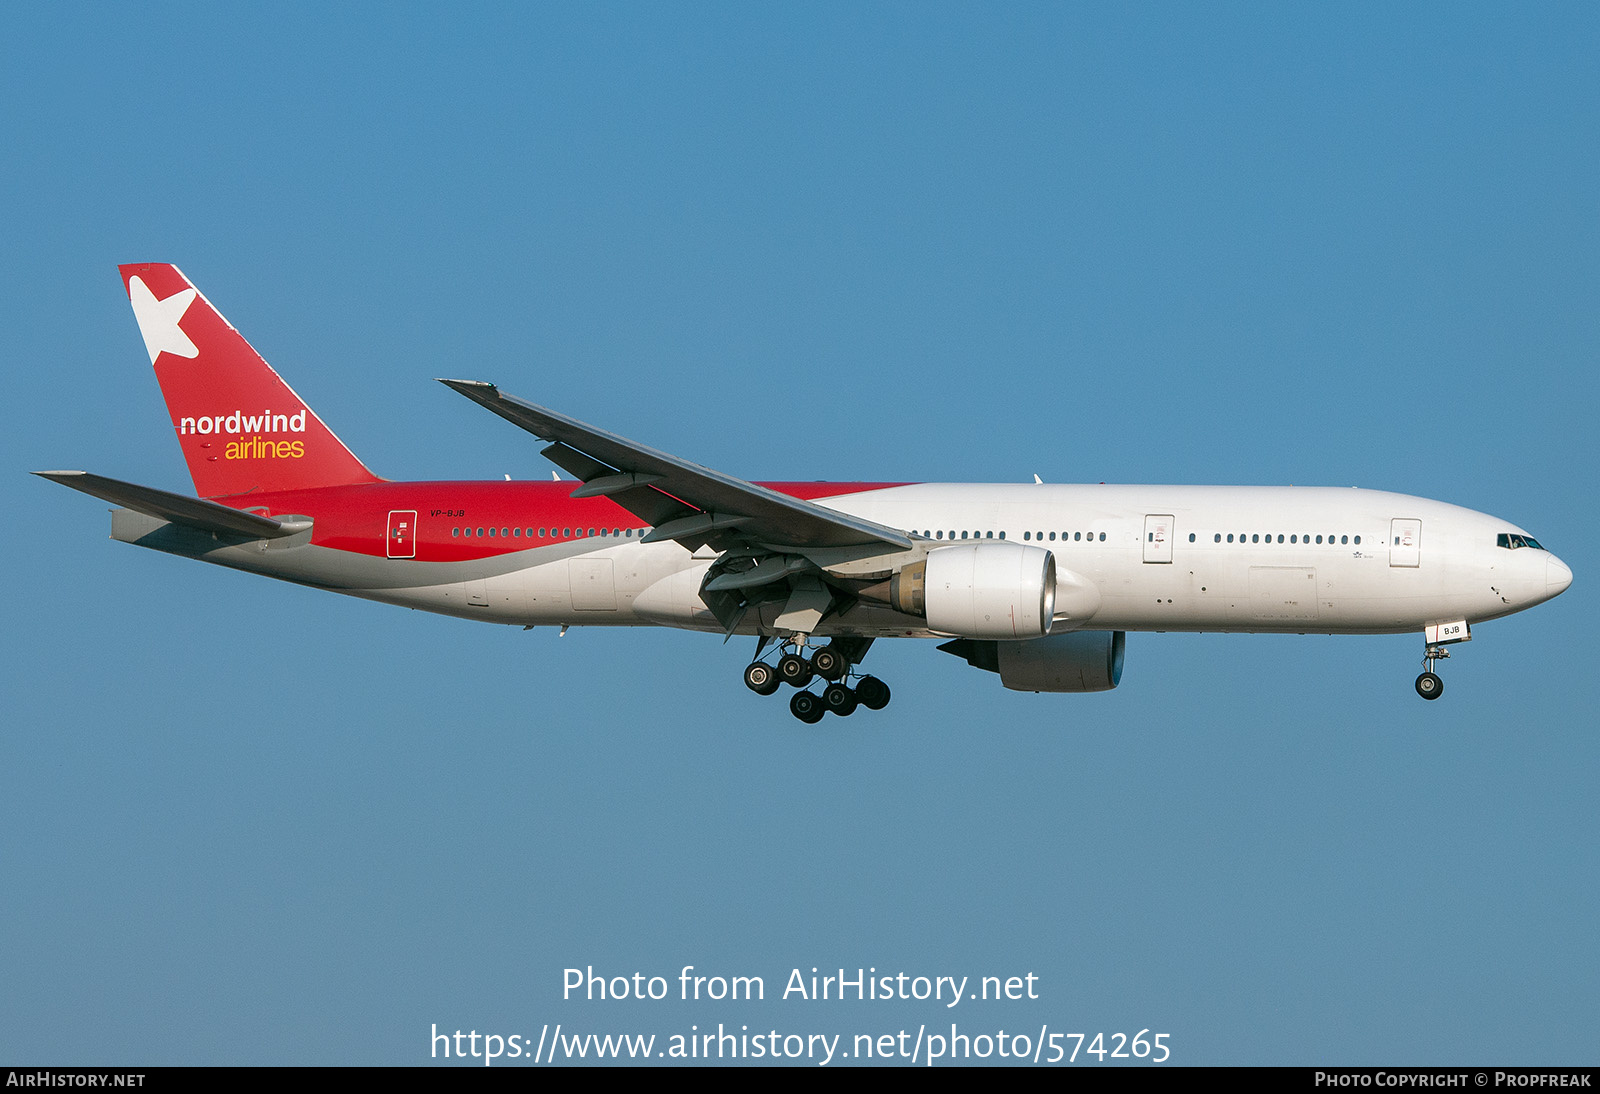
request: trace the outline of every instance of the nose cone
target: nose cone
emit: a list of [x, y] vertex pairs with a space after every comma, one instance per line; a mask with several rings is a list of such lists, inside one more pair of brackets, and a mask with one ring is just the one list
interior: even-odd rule
[[1569, 567], [1552, 555], [1547, 562], [1547, 597], [1552, 598], [1564, 591], [1570, 586], [1572, 579], [1572, 574]]

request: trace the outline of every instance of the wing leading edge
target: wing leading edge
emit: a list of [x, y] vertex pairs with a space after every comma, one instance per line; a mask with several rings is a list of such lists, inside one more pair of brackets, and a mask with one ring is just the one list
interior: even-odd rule
[[914, 545], [904, 532], [783, 494], [667, 454], [503, 393], [492, 383], [441, 378], [442, 383], [550, 444], [541, 453], [585, 483], [574, 491], [573, 497], [606, 496], [653, 526], [649, 540], [675, 539], [688, 543], [732, 539], [773, 549], [806, 549], [875, 546], [907, 551]]

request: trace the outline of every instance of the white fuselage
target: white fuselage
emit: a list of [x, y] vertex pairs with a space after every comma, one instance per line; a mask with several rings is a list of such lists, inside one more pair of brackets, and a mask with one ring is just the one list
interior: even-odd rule
[[[1523, 531], [1507, 521], [1441, 502], [1385, 492], [1344, 488], [973, 484], [921, 484], [840, 495], [821, 504], [926, 538], [928, 548], [1003, 540], [1043, 547], [1055, 556], [1059, 581], [1079, 579], [1098, 592], [1098, 605], [1089, 618], [1058, 616], [1058, 629], [1323, 633], [1399, 633], [1454, 620], [1478, 622], [1527, 608], [1560, 593], [1570, 582], [1570, 570], [1546, 550], [1497, 546], [1497, 537]], [[530, 625], [662, 625], [721, 630], [697, 594], [715, 551], [693, 553], [675, 544], [598, 538], [520, 553], [521, 563], [475, 581], [475, 595], [450, 582], [380, 590], [346, 589], [359, 595], [462, 615]], [[823, 622], [818, 634], [930, 636], [924, 621], [864, 602]], [[742, 634], [772, 629], [781, 605], [765, 605], [737, 628]]]

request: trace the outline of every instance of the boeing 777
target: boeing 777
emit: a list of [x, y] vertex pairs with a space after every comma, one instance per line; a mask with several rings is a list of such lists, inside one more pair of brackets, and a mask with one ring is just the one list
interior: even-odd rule
[[197, 492], [197, 498], [73, 470], [36, 473], [113, 503], [113, 539], [359, 597], [456, 616], [521, 626], [668, 626], [758, 639], [743, 681], [762, 696], [792, 685], [791, 712], [805, 722], [888, 704], [889, 686], [856, 670], [878, 638], [945, 638], [940, 647], [1023, 692], [1091, 692], [1118, 686], [1128, 630], [1424, 635], [1424, 669], [1414, 685], [1424, 699], [1438, 699], [1444, 687], [1434, 667], [1475, 625], [1543, 603], [1569, 587], [1571, 571], [1522, 528], [1480, 512], [1407, 495], [1347, 488], [998, 484], [747, 482], [626, 439], [471, 380], [440, 381], [544, 442], [541, 454], [578, 481], [390, 482], [370, 472], [174, 265], [124, 265], [120, 271]]

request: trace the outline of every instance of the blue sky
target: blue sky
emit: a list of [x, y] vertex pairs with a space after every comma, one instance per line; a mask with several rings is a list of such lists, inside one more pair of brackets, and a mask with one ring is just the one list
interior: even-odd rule
[[[22, 273], [4, 312], [12, 339], [5, 417], [7, 614], [0, 791], [0, 1063], [427, 1063], [430, 1026], [537, 1037], [541, 1027], [666, 1035], [717, 1026], [871, 1035], [958, 1021], [963, 1031], [1165, 1032], [1181, 1063], [1594, 1063], [1600, 901], [1588, 587], [1595, 578], [1594, 362], [1600, 347], [1600, 17], [1590, 5], [1105, 6], [775, 5], [8, 7], [0, 16], [0, 244]], [[1574, 588], [1550, 605], [1482, 627], [1446, 666], [1447, 696], [1427, 705], [1412, 693], [1421, 638], [1130, 635], [1123, 686], [1105, 696], [1020, 696], [924, 643], [879, 644], [866, 666], [895, 687], [890, 708], [806, 728], [739, 684], [748, 649], [693, 634], [492, 628], [322, 594], [111, 544], [103, 505], [24, 474], [71, 466], [170, 489], [190, 488], [114, 265], [175, 261], [376, 472], [394, 478], [548, 476], [530, 439], [431, 381], [468, 376], [744, 478], [1363, 485], [1441, 498], [1522, 524], [1574, 568]], [[961, 1006], [778, 1000], [791, 968], [1038, 977], [1040, 999]], [[766, 979], [768, 1000], [750, 1004], [562, 1001], [563, 968], [674, 977], [684, 966]]]

